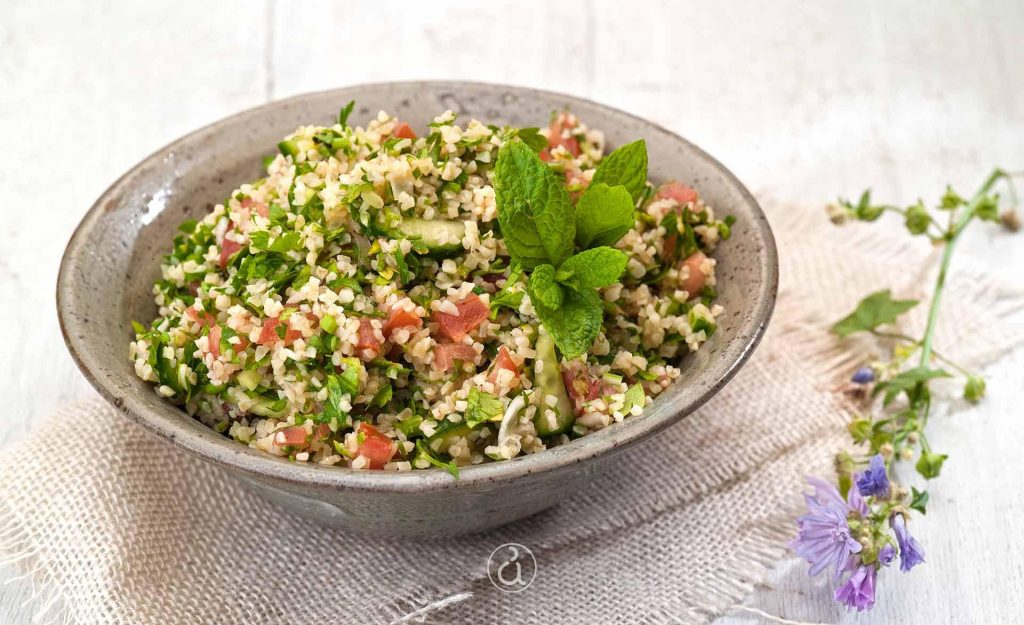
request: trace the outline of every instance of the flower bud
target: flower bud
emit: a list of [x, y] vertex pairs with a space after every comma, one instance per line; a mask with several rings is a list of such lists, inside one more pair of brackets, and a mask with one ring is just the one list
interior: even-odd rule
[[900, 459], [904, 461], [908, 461], [912, 459], [914, 455], [914, 453], [912, 449], [908, 447], [904, 447], [900, 452]]
[[873, 369], [869, 367], [861, 367], [855, 371], [851, 378], [851, 381], [856, 384], [868, 384], [874, 381], [875, 377], [875, 373]]
[[913, 445], [918, 443], [919, 439], [919, 436], [917, 432], [910, 432], [907, 436], [907, 442]]
[[918, 473], [927, 479], [937, 477], [940, 473], [943, 464], [948, 456], [944, 454], [939, 454], [930, 451], [922, 453], [915, 467]]
[[893, 446], [889, 443], [884, 443], [879, 449], [879, 453], [887, 460], [891, 459], [893, 455], [894, 451]]
[[1012, 232], [1018, 232], [1021, 228], [1021, 219], [1019, 215], [1015, 210], [1010, 209], [1003, 212], [1000, 218], [1002, 225], [1008, 230]]
[[836, 204], [833, 203], [826, 206], [826, 212], [831, 222], [837, 225], [841, 225], [848, 220], [849, 215], [846, 209]]

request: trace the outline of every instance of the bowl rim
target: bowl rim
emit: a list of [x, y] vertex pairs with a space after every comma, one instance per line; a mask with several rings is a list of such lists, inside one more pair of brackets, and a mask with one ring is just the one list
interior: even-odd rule
[[[108, 403], [173, 446], [225, 468], [256, 477], [272, 478], [289, 484], [356, 491], [417, 493], [474, 487], [560, 469], [604, 455], [609, 456], [658, 433], [698, 409], [726, 385], [745, 364], [765, 334], [776, 303], [779, 277], [778, 254], [773, 234], [762, 208], [742, 182], [724, 165], [695, 144], [656, 123], [590, 99], [554, 91], [521, 86], [475, 81], [426, 80], [365, 83], [299, 94], [251, 107], [203, 126], [154, 151], [123, 174], [98, 197], [72, 233], [62, 258], [55, 291], [59, 324], [67, 348], [83, 375]], [[220, 126], [271, 107], [283, 107], [306, 98], [338, 94], [339, 101], [359, 90], [394, 87], [508, 89], [524, 96], [541, 96], [579, 102], [636, 120], [670, 139], [682, 143], [729, 182], [752, 209], [756, 218], [752, 225], [764, 240], [762, 279], [753, 310], [740, 327], [740, 334], [748, 333], [737, 358], [708, 387], [684, 407], [661, 415], [630, 419], [562, 446], [506, 461], [461, 467], [458, 480], [442, 469], [396, 472], [371, 471], [294, 462], [254, 450], [219, 435], [216, 439], [200, 436], [188, 427], [188, 422], [156, 418], [130, 394], [124, 398], [106, 383], [115, 373], [90, 371], [83, 354], [89, 351], [68, 327], [76, 322], [69, 318], [67, 302], [73, 289], [69, 277], [88, 235], [109, 200], [130, 177], [156, 163], [180, 145], [216, 131]]]

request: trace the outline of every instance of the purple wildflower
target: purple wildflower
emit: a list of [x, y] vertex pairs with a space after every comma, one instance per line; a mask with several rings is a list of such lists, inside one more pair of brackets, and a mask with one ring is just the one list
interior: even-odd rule
[[849, 568], [850, 556], [862, 551], [862, 545], [852, 537], [847, 518], [851, 510], [866, 514], [866, 507], [859, 495], [855, 496], [852, 488], [850, 502], [845, 501], [834, 486], [817, 477], [808, 477], [808, 483], [815, 488], [815, 494], [805, 494], [809, 512], [797, 518], [798, 536], [788, 544], [798, 555], [806, 560], [810, 566], [809, 574], [815, 576], [832, 564], [836, 577]]
[[885, 566], [890, 566], [896, 555], [896, 549], [890, 544], [885, 544], [879, 551], [877, 558], [880, 563]]
[[877, 572], [874, 565], [859, 566], [844, 584], [836, 589], [834, 596], [835, 601], [845, 604], [848, 609], [856, 608], [858, 612], [871, 609], [875, 601], [875, 581]]
[[900, 557], [900, 569], [905, 572], [909, 571], [915, 566], [925, 561], [922, 547], [916, 539], [910, 535], [906, 528], [905, 520], [902, 514], [894, 514], [890, 519], [890, 523], [895, 533], [899, 547]]
[[868, 470], [857, 474], [856, 479], [857, 488], [860, 494], [865, 497], [870, 496], [876, 496], [888, 497], [890, 486], [886, 471], [886, 467], [885, 462], [881, 454], [877, 454], [870, 459]]
[[873, 369], [869, 367], [861, 367], [855, 371], [851, 379], [853, 383], [862, 385], [872, 383], [875, 378], [875, 373]]

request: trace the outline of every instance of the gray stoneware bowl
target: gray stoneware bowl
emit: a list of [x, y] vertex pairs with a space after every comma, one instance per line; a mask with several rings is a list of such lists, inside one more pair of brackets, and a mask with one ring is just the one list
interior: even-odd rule
[[[729, 171], [698, 147], [655, 124], [593, 102], [561, 94], [507, 86], [454, 82], [410, 82], [366, 85], [300, 96], [252, 109], [203, 128], [159, 150], [126, 173], [99, 198], [78, 227], [65, 251], [57, 287], [58, 314], [68, 348], [89, 381], [118, 409], [171, 444], [220, 467], [280, 506], [340, 528], [397, 537], [457, 534], [493, 527], [536, 513], [574, 493], [617, 459], [618, 452], [655, 434], [697, 409], [729, 381], [751, 354], [765, 330], [773, 309], [777, 285], [777, 254], [769, 225], [753, 197]], [[551, 111], [568, 107], [593, 127], [603, 129], [611, 146], [646, 138], [654, 182], [676, 178], [694, 185], [719, 213], [737, 216], [732, 238], [717, 251], [720, 301], [726, 310], [719, 330], [699, 353], [684, 358], [682, 377], [647, 409], [645, 414], [551, 450], [510, 461], [463, 468], [458, 481], [442, 470], [389, 473], [292, 463], [243, 446], [210, 430], [155, 394], [153, 388], [135, 376], [128, 355], [132, 319], [147, 322], [157, 315], [149, 289], [159, 274], [159, 258], [169, 250], [178, 224], [186, 218], [200, 218], [239, 184], [259, 176], [262, 157], [272, 152], [279, 139], [302, 124], [331, 122], [345, 101], [357, 100], [352, 122], [362, 124], [383, 108], [420, 129], [446, 108], [489, 123], [529, 126], [545, 125]]]

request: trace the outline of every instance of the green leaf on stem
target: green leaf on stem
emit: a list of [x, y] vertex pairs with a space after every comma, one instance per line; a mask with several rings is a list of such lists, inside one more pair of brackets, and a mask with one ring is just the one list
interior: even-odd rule
[[859, 303], [854, 311], [833, 325], [832, 332], [842, 338], [858, 332], [871, 331], [881, 326], [895, 322], [898, 317], [918, 304], [919, 300], [893, 300], [889, 289], [883, 291], [875, 292], [865, 298]]
[[929, 495], [927, 491], [919, 491], [913, 487], [911, 489], [911, 501], [909, 505], [910, 508], [918, 511], [922, 514], [926, 514], [926, 507], [929, 500]]
[[873, 396], [885, 392], [883, 405], [888, 406], [901, 393], [907, 393], [909, 399], [913, 402], [912, 394], [919, 385], [936, 378], [951, 377], [947, 371], [940, 369], [932, 369], [924, 365], [906, 370], [891, 378], [876, 385], [872, 392]]

